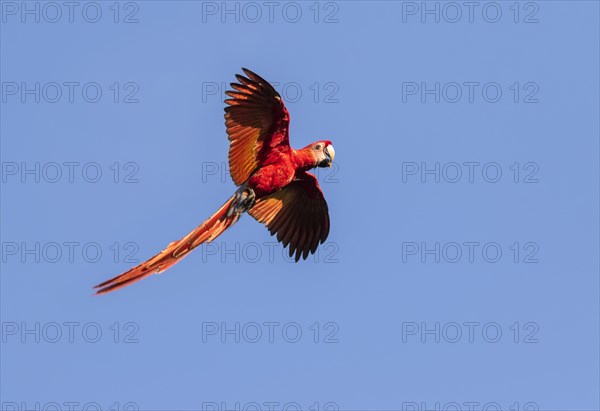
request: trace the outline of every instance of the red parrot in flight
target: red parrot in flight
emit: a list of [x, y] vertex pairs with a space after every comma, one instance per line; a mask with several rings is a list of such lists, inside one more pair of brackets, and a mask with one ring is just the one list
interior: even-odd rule
[[175, 264], [201, 244], [212, 241], [238, 220], [243, 212], [247, 212], [260, 223], [264, 223], [272, 235], [285, 247], [289, 246], [289, 256], [295, 255], [295, 260], [306, 259], [309, 253], [314, 253], [320, 243], [324, 242], [329, 234], [330, 222], [327, 203], [315, 177], [308, 170], [317, 167], [330, 167], [335, 154], [331, 141], [325, 140], [315, 142], [299, 150], [293, 149], [289, 143], [289, 114], [280, 95], [268, 82], [248, 69], [243, 68], [245, 75], [235, 75], [239, 83], [231, 83], [232, 90], [225, 91], [232, 98], [225, 99], [225, 123], [230, 143], [229, 154], [230, 174], [238, 189], [230, 199], [214, 214], [182, 239], [172, 242], [162, 251], [146, 261], [118, 276], [96, 286], [97, 294], [107, 293], [124, 287], [151, 275], [163, 272]]

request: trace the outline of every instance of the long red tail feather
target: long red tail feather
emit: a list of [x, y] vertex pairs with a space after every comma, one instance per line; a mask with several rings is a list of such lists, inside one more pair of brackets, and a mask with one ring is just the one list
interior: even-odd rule
[[221, 234], [239, 219], [241, 213], [234, 213], [227, 217], [228, 211], [234, 200], [235, 194], [212, 216], [182, 239], [171, 243], [165, 249], [148, 260], [129, 270], [122, 274], [100, 284], [94, 287], [97, 291], [96, 294], [102, 294], [117, 290], [140, 280], [153, 274], [157, 274], [165, 271], [178, 262], [192, 250], [205, 242], [210, 242]]

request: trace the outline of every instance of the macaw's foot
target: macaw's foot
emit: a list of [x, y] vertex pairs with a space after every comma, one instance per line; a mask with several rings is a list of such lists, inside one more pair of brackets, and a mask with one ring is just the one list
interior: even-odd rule
[[235, 214], [240, 214], [249, 210], [254, 205], [256, 197], [254, 190], [251, 187], [242, 186], [235, 192], [235, 197], [233, 203], [229, 209], [227, 215], [229, 217]]

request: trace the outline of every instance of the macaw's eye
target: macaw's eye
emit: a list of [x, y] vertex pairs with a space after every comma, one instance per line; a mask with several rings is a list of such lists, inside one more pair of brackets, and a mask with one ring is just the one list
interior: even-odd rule
[[320, 150], [321, 149], [321, 145], [319, 144], [318, 143], [315, 147], [316, 150]]

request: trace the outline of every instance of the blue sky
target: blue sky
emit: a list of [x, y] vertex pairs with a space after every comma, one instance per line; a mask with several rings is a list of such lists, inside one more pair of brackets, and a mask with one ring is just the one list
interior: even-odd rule
[[[59, 407], [155, 410], [178, 409], [342, 409], [459, 409], [590, 410], [599, 409], [598, 138], [599, 11], [597, 2], [476, 2], [471, 6], [453, 2], [216, 2], [184, 1], [49, 3], [1, 2], [1, 159], [2, 163], [1, 386], [2, 409]], [[334, 141], [336, 167], [317, 171], [333, 222], [327, 243], [309, 260], [293, 264], [264, 227], [247, 215], [213, 244], [200, 248], [166, 273], [110, 295], [92, 298], [91, 287], [146, 259], [209, 217], [235, 190], [225, 165], [228, 147], [223, 118], [223, 88], [246, 66], [276, 84], [291, 114], [291, 143], [297, 149], [322, 138]]]

